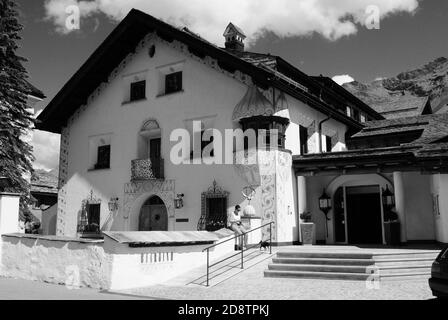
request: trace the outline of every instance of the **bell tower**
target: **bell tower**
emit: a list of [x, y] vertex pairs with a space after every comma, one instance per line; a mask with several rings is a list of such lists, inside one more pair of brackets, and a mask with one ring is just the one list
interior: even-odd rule
[[230, 22], [226, 28], [223, 35], [225, 38], [225, 48], [231, 50], [242, 51], [240, 52], [244, 51], [244, 40], [246, 36], [242, 30], [238, 27], [232, 23]]

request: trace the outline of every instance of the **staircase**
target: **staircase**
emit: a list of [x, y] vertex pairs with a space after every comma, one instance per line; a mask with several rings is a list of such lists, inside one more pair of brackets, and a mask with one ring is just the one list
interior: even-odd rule
[[264, 273], [265, 277], [303, 278], [308, 279], [328, 279], [351, 280], [366, 280], [373, 275], [378, 279], [384, 280], [389, 279], [404, 279], [427, 278], [430, 276], [431, 266], [440, 251], [436, 250], [390, 250], [372, 251], [356, 250], [348, 252], [309, 250], [292, 250], [278, 252]]

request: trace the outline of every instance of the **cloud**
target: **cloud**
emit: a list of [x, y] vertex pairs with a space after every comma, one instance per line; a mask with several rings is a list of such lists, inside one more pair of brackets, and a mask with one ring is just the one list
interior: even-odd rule
[[66, 34], [70, 32], [65, 26], [65, 22], [68, 16], [65, 9], [71, 5], [78, 5], [81, 16], [81, 32], [82, 30], [82, 20], [99, 14], [103, 14], [113, 21], [120, 21], [133, 8], [139, 9], [167, 22], [179, 26], [187, 26], [208, 40], [220, 45], [224, 43], [222, 34], [228, 22], [232, 21], [243, 29], [250, 41], [254, 41], [266, 31], [270, 31], [280, 37], [307, 36], [317, 33], [330, 40], [336, 40], [342, 37], [355, 34], [359, 27], [363, 26], [370, 14], [366, 9], [371, 5], [377, 5], [381, 18], [400, 13], [414, 13], [418, 7], [418, 0], [313, 0], [197, 0], [95, 0], [91, 1], [69, 0], [45, 0], [46, 19], [53, 22], [58, 32]]
[[34, 165], [33, 163], [34, 168], [39, 169], [51, 170], [57, 167], [59, 163], [59, 157], [60, 135], [38, 130], [34, 130], [33, 133], [32, 146], [33, 144], [33, 151], [35, 158]]
[[342, 85], [346, 83], [349, 83], [355, 81], [355, 79], [349, 75], [345, 74], [347, 75], [337, 75], [332, 78], [333, 81], [340, 85]]

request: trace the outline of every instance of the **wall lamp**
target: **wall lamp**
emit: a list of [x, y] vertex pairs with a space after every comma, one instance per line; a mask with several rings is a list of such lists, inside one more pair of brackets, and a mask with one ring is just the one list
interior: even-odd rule
[[184, 195], [182, 192], [181, 194], [177, 194], [175, 199], [174, 200], [175, 208], [178, 209], [182, 208], [184, 204], [183, 203], [183, 199]]
[[112, 197], [108, 203], [109, 211], [114, 212], [118, 210], [118, 204], [119, 198], [117, 197], [113, 198]]

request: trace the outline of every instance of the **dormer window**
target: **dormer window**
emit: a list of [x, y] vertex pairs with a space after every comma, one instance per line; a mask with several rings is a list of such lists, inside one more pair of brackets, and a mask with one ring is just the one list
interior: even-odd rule
[[363, 113], [361, 113], [360, 116], [360, 122], [362, 122], [363, 123], [367, 121], [367, 118], [365, 114]]
[[352, 117], [352, 111], [351, 107], [347, 106], [346, 109], [346, 114], [348, 117]]
[[147, 98], [146, 97], [146, 82], [144, 79], [143, 81], [133, 82], [131, 83], [130, 88], [130, 101], [135, 101], [143, 99]]
[[170, 73], [165, 76], [165, 94], [175, 93], [176, 92], [182, 91], [182, 70], [178, 72]]

